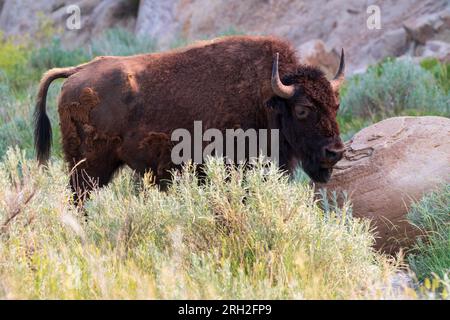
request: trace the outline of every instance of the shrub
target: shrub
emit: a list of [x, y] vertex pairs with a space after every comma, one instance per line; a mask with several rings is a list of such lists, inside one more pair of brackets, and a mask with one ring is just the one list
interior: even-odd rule
[[86, 50], [79, 48], [70, 50], [66, 49], [61, 45], [61, 41], [59, 37], [53, 37], [51, 41], [46, 45], [39, 48], [32, 50], [30, 58], [30, 64], [31, 68], [36, 69], [40, 73], [44, 72], [49, 69], [57, 67], [64, 67], [76, 65], [87, 61], [91, 58], [89, 54], [84, 51]]
[[150, 53], [156, 49], [156, 44], [154, 40], [150, 38], [142, 36], [137, 36], [123, 28], [113, 28], [106, 31], [98, 38], [94, 39], [86, 50], [91, 51], [91, 56], [110, 55], [124, 56], [144, 53]]
[[432, 74], [419, 66], [408, 60], [392, 60], [390, 59], [375, 66], [371, 67], [363, 74], [350, 78], [343, 95], [341, 99], [341, 113], [361, 117], [379, 119], [396, 115], [411, 114], [425, 114], [446, 115], [450, 115], [450, 95], [443, 92]]
[[6, 77], [11, 85], [17, 86], [26, 79], [25, 66], [28, 60], [28, 54], [27, 47], [22, 44], [15, 44], [12, 38], [4, 38], [0, 31], [0, 71], [3, 75], [2, 78]]

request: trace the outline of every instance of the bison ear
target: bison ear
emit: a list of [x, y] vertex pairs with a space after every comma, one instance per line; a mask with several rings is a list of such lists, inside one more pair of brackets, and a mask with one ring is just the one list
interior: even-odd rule
[[273, 97], [267, 101], [266, 106], [270, 109], [274, 111], [281, 112], [287, 107], [286, 104], [286, 100], [281, 98], [277, 96], [275, 96]]

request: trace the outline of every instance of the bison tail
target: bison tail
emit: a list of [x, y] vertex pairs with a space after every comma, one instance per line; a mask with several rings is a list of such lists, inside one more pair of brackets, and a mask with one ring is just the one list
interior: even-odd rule
[[78, 71], [78, 67], [70, 67], [68, 68], [58, 68], [52, 69], [46, 73], [44, 75], [40, 83], [34, 115], [34, 143], [38, 162], [41, 164], [46, 163], [49, 157], [52, 143], [52, 131], [50, 121], [46, 113], [46, 100], [48, 88], [53, 80], [60, 78], [66, 78]]

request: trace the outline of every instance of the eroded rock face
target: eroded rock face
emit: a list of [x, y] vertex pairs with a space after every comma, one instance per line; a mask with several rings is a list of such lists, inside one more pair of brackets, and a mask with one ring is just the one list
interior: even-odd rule
[[[416, 44], [406, 31], [404, 22], [408, 20], [411, 32], [416, 34], [417, 28], [421, 28], [423, 19], [427, 20], [429, 16], [433, 18], [433, 32], [423, 34], [423, 44], [430, 40], [448, 41], [442, 38], [448, 28], [446, 23], [449, 4], [447, 0], [418, 0], [404, 1], [376, 0], [369, 3], [379, 7], [381, 18], [381, 29], [369, 29], [367, 25], [368, 13], [367, 14], [368, 3], [358, 0], [301, 1], [283, 0], [210, 1], [206, 0], [172, 0], [171, 15], [176, 18], [169, 25], [176, 31], [163, 36], [182, 37], [190, 41], [203, 37], [210, 37], [224, 32], [231, 27], [249, 34], [260, 34], [281, 36], [289, 40], [297, 47], [315, 39], [320, 39], [331, 50], [339, 52], [342, 47], [346, 50], [347, 73], [364, 71], [366, 67], [388, 56], [413, 55]], [[155, 2], [155, 0], [141, 0], [145, 2]]]
[[433, 57], [438, 59], [442, 61], [450, 62], [450, 43], [448, 43], [441, 41], [436, 41], [428, 41], [424, 47], [422, 52], [421, 53], [421, 57]]
[[[447, 61], [446, 44], [450, 43], [450, 6], [448, 0], [411, 0], [407, 1], [375, 0], [369, 3], [379, 7], [381, 18], [381, 29], [367, 28], [368, 15], [368, 2], [359, 0], [322, 0], [310, 1], [276, 0], [229, 0], [225, 1], [195, 0], [17, 0], [0, 0], [0, 30], [7, 36], [29, 33], [33, 36], [37, 32], [39, 16], [43, 16], [54, 22], [54, 27], [62, 32], [62, 42], [69, 47], [84, 45], [93, 37], [113, 26], [121, 26], [139, 35], [151, 37], [157, 40], [160, 50], [165, 50], [176, 44], [217, 36], [233, 29], [251, 35], [274, 35], [288, 39], [296, 47], [320, 41], [327, 47], [326, 52], [339, 52], [342, 47], [346, 50], [347, 74], [364, 71], [366, 67], [388, 56], [413, 56], [421, 58], [431, 56]], [[81, 30], [70, 30], [66, 28], [66, 21], [69, 15], [66, 10], [69, 5], [80, 6], [82, 26]], [[320, 64], [325, 70], [336, 69], [337, 65], [328, 67], [335, 59], [331, 58]], [[319, 50], [313, 60], [318, 61], [321, 55]], [[429, 44], [430, 41], [440, 41], [439, 47], [434, 43]]]
[[[86, 43], [90, 39], [102, 33], [107, 29], [114, 27], [122, 27], [132, 31], [135, 27], [138, 8], [139, 4], [139, 0], [24, 0], [20, 1], [12, 0], [4, 0], [3, 7], [0, 2], [0, 30], [4, 35], [19, 37], [27, 33], [33, 36], [39, 31], [40, 23], [47, 21], [51, 21], [56, 31], [61, 33], [63, 43], [69, 48], [79, 46]], [[68, 29], [66, 25], [67, 20], [72, 13], [66, 9], [70, 6], [75, 6], [79, 7], [80, 11], [81, 29]]]
[[378, 235], [376, 247], [386, 252], [394, 253], [402, 247], [409, 247], [418, 231], [406, 221], [406, 214], [412, 202], [418, 200], [426, 193], [446, 182], [450, 182], [450, 119], [441, 117], [429, 116], [425, 117], [399, 117], [387, 119], [362, 130], [346, 143], [346, 152], [344, 158], [336, 166], [330, 181], [326, 184], [316, 186], [316, 188], [326, 188], [328, 192], [335, 191], [341, 194], [346, 189], [353, 204], [353, 213], [355, 217], [361, 217], [371, 219]]

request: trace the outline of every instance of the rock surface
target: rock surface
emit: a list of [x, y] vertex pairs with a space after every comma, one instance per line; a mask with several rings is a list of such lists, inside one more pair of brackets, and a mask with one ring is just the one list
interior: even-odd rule
[[336, 67], [339, 63], [340, 59], [340, 55], [334, 50], [327, 48], [325, 44], [322, 40], [318, 39], [313, 39], [297, 47], [297, 52], [301, 53], [301, 59], [302, 63], [311, 65], [320, 66], [325, 72], [328, 77], [331, 78], [335, 75], [336, 71]]
[[418, 231], [406, 221], [406, 214], [411, 203], [420, 199], [425, 193], [429, 192], [443, 183], [450, 183], [450, 119], [442, 117], [427, 116], [425, 117], [397, 117], [388, 119], [375, 124], [362, 130], [346, 143], [346, 150], [344, 158], [336, 166], [330, 181], [326, 184], [315, 186], [319, 188], [326, 188], [328, 192], [335, 191], [342, 195], [342, 191], [346, 190], [353, 204], [353, 216], [371, 219], [378, 235], [376, 247], [386, 252], [394, 253], [401, 247], [407, 247], [414, 238]]
[[[172, 16], [176, 17], [170, 25], [177, 31], [168, 36], [177, 35], [190, 40], [203, 36], [212, 36], [225, 32], [231, 27], [249, 34], [271, 34], [287, 38], [293, 42], [296, 47], [314, 39], [321, 39], [329, 49], [339, 52], [342, 47], [346, 49], [347, 67], [349, 72], [357, 71], [387, 56], [397, 56], [407, 53], [414, 54], [414, 48], [418, 45], [413, 38], [408, 37], [403, 21], [409, 21], [413, 31], [422, 24], [422, 20], [431, 19], [433, 32], [428, 35], [434, 40], [439, 34], [443, 37], [437, 40], [450, 42], [444, 34], [450, 28], [441, 22], [446, 21], [449, 10], [449, 4], [447, 0], [403, 1], [377, 0], [370, 3], [380, 7], [381, 29], [368, 29], [367, 20], [370, 15], [367, 11], [368, 6], [367, 2], [356, 0], [304, 1], [282, 0], [215, 1], [201, 0], [173, 0], [176, 4], [172, 6]], [[379, 50], [372, 49], [377, 42]], [[155, 0], [142, 0], [147, 3]]]
[[428, 41], [423, 49], [420, 56], [425, 58], [426, 57], [433, 57], [438, 59], [441, 61], [450, 61], [450, 43], [443, 42], [443, 41], [434, 40], [432, 41]]
[[[154, 0], [0, 0], [0, 30], [7, 35], [18, 35], [28, 32], [32, 34], [37, 32], [39, 16], [52, 20], [57, 29], [63, 30], [62, 39], [67, 46], [84, 45], [90, 38], [113, 26], [122, 26], [137, 34], [157, 38], [162, 51], [181, 41], [189, 42], [206, 37], [213, 37], [228, 32], [230, 28], [247, 34], [272, 35], [280, 36], [289, 39], [298, 49], [305, 49], [309, 60], [320, 61], [320, 49], [315, 57], [311, 57], [310, 47], [301, 47], [308, 43], [323, 43], [327, 53], [340, 52], [341, 47], [346, 49], [347, 70], [349, 73], [362, 71], [368, 66], [388, 56], [410, 55], [420, 57], [435, 56], [443, 60], [449, 60], [445, 44], [450, 43], [450, 4], [448, 0], [412, 0], [408, 1], [374, 0], [369, 3], [380, 8], [381, 29], [371, 29], [367, 27], [367, 21], [371, 15], [366, 1], [354, 0], [319, 0], [315, 1], [273, 0], [170, 0], [164, 1]], [[78, 5], [81, 10], [82, 29], [78, 30], [68, 30], [65, 25], [68, 15], [65, 8], [69, 5]], [[336, 67], [328, 65], [335, 60], [328, 54], [327, 62], [319, 64], [327, 71]], [[436, 44], [427, 44], [431, 41], [440, 41], [439, 49]]]
[[[62, 38], [63, 42], [67, 47], [71, 47], [83, 45], [91, 38], [100, 34], [110, 27], [122, 27], [132, 30], [135, 28], [139, 1], [135, 0], [79, 0], [75, 1], [65, 0], [24, 0], [20, 1], [10, 0], [4, 0], [4, 4], [1, 8], [0, 17], [0, 29], [6, 36], [22, 36], [26, 33], [33, 35], [39, 31], [40, 24], [50, 21], [58, 32], [62, 33]], [[67, 28], [66, 23], [71, 13], [67, 11], [68, 6], [74, 6], [80, 7], [81, 28], [72, 30]]]

